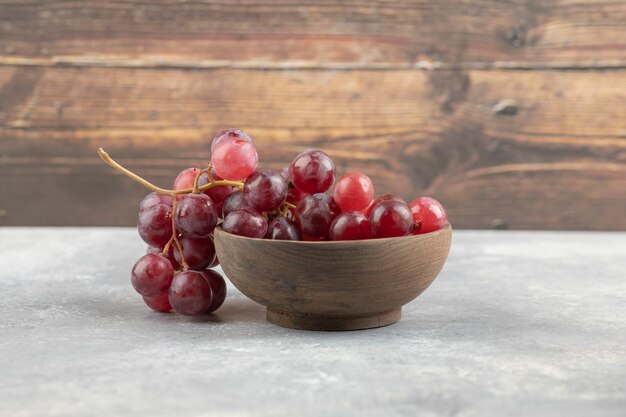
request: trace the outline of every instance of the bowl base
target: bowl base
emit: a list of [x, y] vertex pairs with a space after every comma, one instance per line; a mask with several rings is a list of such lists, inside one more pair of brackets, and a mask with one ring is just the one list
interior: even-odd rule
[[306, 330], [331, 331], [337, 331], [367, 329], [385, 326], [392, 324], [400, 320], [401, 316], [401, 308], [390, 311], [365, 315], [351, 316], [344, 316], [320, 315], [279, 311], [267, 308], [267, 321], [276, 325], [283, 327]]

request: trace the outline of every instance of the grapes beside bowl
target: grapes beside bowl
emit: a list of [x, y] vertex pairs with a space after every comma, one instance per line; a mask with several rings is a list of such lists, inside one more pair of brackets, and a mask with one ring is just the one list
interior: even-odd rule
[[268, 307], [268, 321], [288, 327], [323, 330], [344, 330], [377, 327], [399, 320], [402, 306], [416, 297], [430, 285], [445, 263], [450, 246], [451, 230], [445, 210], [439, 202], [429, 197], [416, 198], [409, 204], [397, 196], [386, 194], [374, 199], [374, 186], [368, 175], [350, 171], [336, 180], [336, 166], [326, 153], [313, 149], [302, 152], [283, 170], [258, 169], [259, 158], [252, 138], [239, 129], [226, 129], [217, 134], [211, 145], [211, 161], [205, 168], [195, 167], [185, 169], [176, 178], [171, 189], [157, 187], [118, 164], [102, 149], [97, 152], [106, 163], [153, 191], [139, 205], [138, 229], [140, 237], [149, 245], [148, 253], [137, 261], [131, 273], [131, 280], [135, 289], [152, 310], [190, 315], [212, 313], [223, 303], [226, 295], [224, 281], [213, 268], [220, 262], [231, 280], [246, 296]]

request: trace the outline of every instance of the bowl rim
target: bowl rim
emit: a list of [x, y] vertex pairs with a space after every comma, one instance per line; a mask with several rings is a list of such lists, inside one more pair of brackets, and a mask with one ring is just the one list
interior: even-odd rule
[[253, 241], [263, 242], [269, 244], [280, 244], [309, 245], [323, 245], [328, 246], [335, 245], [358, 244], [367, 244], [382, 243], [390, 241], [406, 240], [410, 239], [421, 240], [434, 237], [452, 230], [452, 225], [448, 223], [440, 229], [430, 232], [421, 234], [396, 237], [352, 240], [326, 241], [305, 241], [279, 240], [259, 238], [255, 238], [232, 234], [224, 231], [221, 224], [217, 225], [214, 231], [229, 235], [230, 238]]

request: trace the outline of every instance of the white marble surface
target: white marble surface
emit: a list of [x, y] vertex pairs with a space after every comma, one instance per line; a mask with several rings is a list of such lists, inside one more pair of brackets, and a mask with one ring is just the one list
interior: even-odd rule
[[264, 309], [231, 288], [224, 307], [215, 315], [196, 319], [149, 311], [131, 288], [128, 270], [145, 249], [133, 229], [46, 229], [0, 228], [0, 280], [3, 289], [0, 307], [0, 416], [331, 416], [370, 415], [443, 416], [626, 416], [626, 233], [456, 232], [449, 261], [431, 288], [404, 309], [403, 321], [385, 328], [343, 333], [298, 331], [276, 327], [264, 321]]

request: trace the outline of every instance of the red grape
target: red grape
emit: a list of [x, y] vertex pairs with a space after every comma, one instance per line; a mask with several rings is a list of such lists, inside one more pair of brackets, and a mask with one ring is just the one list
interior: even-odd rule
[[168, 289], [174, 275], [174, 270], [170, 262], [162, 256], [155, 254], [146, 254], [138, 260], [132, 268], [131, 277], [132, 284], [136, 291], [143, 296], [152, 297], [163, 293]]
[[158, 204], [141, 211], [139, 214], [137, 226], [140, 237], [149, 245], [164, 247], [171, 237], [172, 235], [172, 229], [171, 208], [163, 204]]
[[212, 295], [212, 300], [210, 305], [206, 312], [209, 313], [216, 311], [224, 302], [227, 294], [227, 288], [226, 283], [224, 279], [218, 272], [211, 270], [206, 270], [202, 272], [205, 278], [208, 282], [211, 289]]
[[249, 203], [245, 194], [241, 191], [234, 191], [225, 199], [222, 210], [222, 218], [224, 218], [231, 212], [240, 208], [252, 208], [251, 204]]
[[[225, 199], [237, 188], [230, 186], [215, 186], [204, 191], [204, 193], [212, 199], [215, 206], [216, 211], [219, 217], [222, 217], [222, 210]], [[205, 185], [209, 182], [207, 173], [203, 173], [200, 177], [198, 183], [199, 186]], [[223, 180], [214, 171], [214, 169], [211, 169], [211, 175], [215, 181]]]
[[369, 218], [373, 237], [378, 238], [396, 237], [408, 235], [412, 228], [413, 222], [410, 210], [407, 205], [403, 202], [395, 200], [384, 200], [375, 205], [372, 209]]
[[241, 208], [231, 212], [226, 216], [222, 225], [223, 230], [232, 234], [254, 238], [263, 238], [266, 234], [268, 226], [267, 221], [265, 218], [253, 209], [249, 208]]
[[[173, 187], [174, 190], [178, 190], [183, 189], [192, 188], [196, 177], [200, 170], [197, 168], [192, 167], [183, 170], [179, 173], [174, 182]], [[185, 195], [179, 194], [175, 197], [179, 200]]]
[[212, 299], [212, 292], [208, 282], [203, 273], [195, 271], [185, 271], [178, 274], [173, 278], [169, 292], [169, 301], [175, 311], [182, 314], [189, 315], [194, 315], [204, 313], [209, 309]]
[[253, 208], [260, 212], [272, 211], [278, 208], [286, 199], [288, 191], [288, 183], [282, 175], [275, 171], [271, 170], [261, 170], [253, 173], [245, 180], [244, 191], [247, 200]]
[[370, 178], [364, 174], [357, 172], [351, 172], [341, 177], [336, 183], [334, 187], [333, 198], [342, 211], [356, 211], [365, 209], [372, 201], [374, 193], [374, 187]]
[[[203, 270], [208, 266], [212, 264], [216, 255], [215, 248], [213, 242], [210, 237], [202, 238], [191, 238], [183, 236], [179, 240], [187, 263], [190, 269], [195, 270]], [[175, 260], [182, 265], [182, 258], [179, 250], [175, 247], [174, 252]]]
[[405, 204], [406, 204], [406, 202], [400, 198], [394, 195], [390, 194], [385, 194], [381, 196], [380, 196], [370, 203], [366, 209], [362, 210], [363, 213], [369, 218], [372, 208], [380, 202], [382, 201], [393, 200], [401, 202]]
[[154, 206], [159, 204], [163, 204], [168, 206], [172, 206], [172, 200], [170, 196], [161, 194], [154, 192], [152, 192], [142, 199], [139, 209], [140, 212]]
[[303, 239], [300, 232], [293, 221], [281, 216], [274, 219], [269, 223], [268, 228], [266, 235], [266, 239], [281, 240], [293, 240], [298, 241]]
[[164, 293], [153, 297], [149, 297], [143, 296], [143, 300], [148, 307], [155, 311], [165, 313], [171, 311], [172, 307], [169, 301], [169, 296], [168, 292], [164, 292]]
[[331, 158], [326, 154], [319, 150], [308, 150], [298, 155], [293, 161], [290, 166], [291, 181], [300, 190], [311, 194], [324, 192], [332, 186], [335, 176], [335, 166]]
[[177, 204], [175, 222], [176, 228], [178, 232], [187, 237], [198, 238], [208, 237], [213, 231], [218, 221], [218, 217], [213, 202], [210, 197], [202, 193], [196, 194], [186, 194]]
[[211, 153], [218, 145], [224, 141], [237, 139], [246, 141], [253, 144], [252, 138], [248, 134], [243, 131], [239, 129], [229, 128], [230, 129], [225, 129], [219, 132], [214, 138], [211, 144]]
[[304, 197], [298, 204], [296, 210], [296, 221], [298, 226], [303, 234], [309, 237], [317, 237], [324, 238], [328, 237], [330, 225], [336, 216], [340, 214], [340, 210], [329, 195], [322, 193], [317, 193]]
[[442, 204], [438, 201], [429, 197], [421, 197], [414, 200], [409, 206], [411, 211], [414, 223], [413, 234], [420, 234], [427, 233], [441, 229], [448, 223], [447, 214]]
[[239, 138], [220, 142], [213, 151], [211, 161], [215, 171], [219, 176], [227, 180], [236, 180], [246, 178], [256, 170], [258, 163], [258, 155], [255, 146], [251, 143]]
[[367, 239], [371, 238], [370, 224], [368, 218], [362, 213], [358, 211], [350, 211], [348, 212], [344, 212], [335, 218], [331, 225], [329, 234], [331, 240], [352, 240]]

